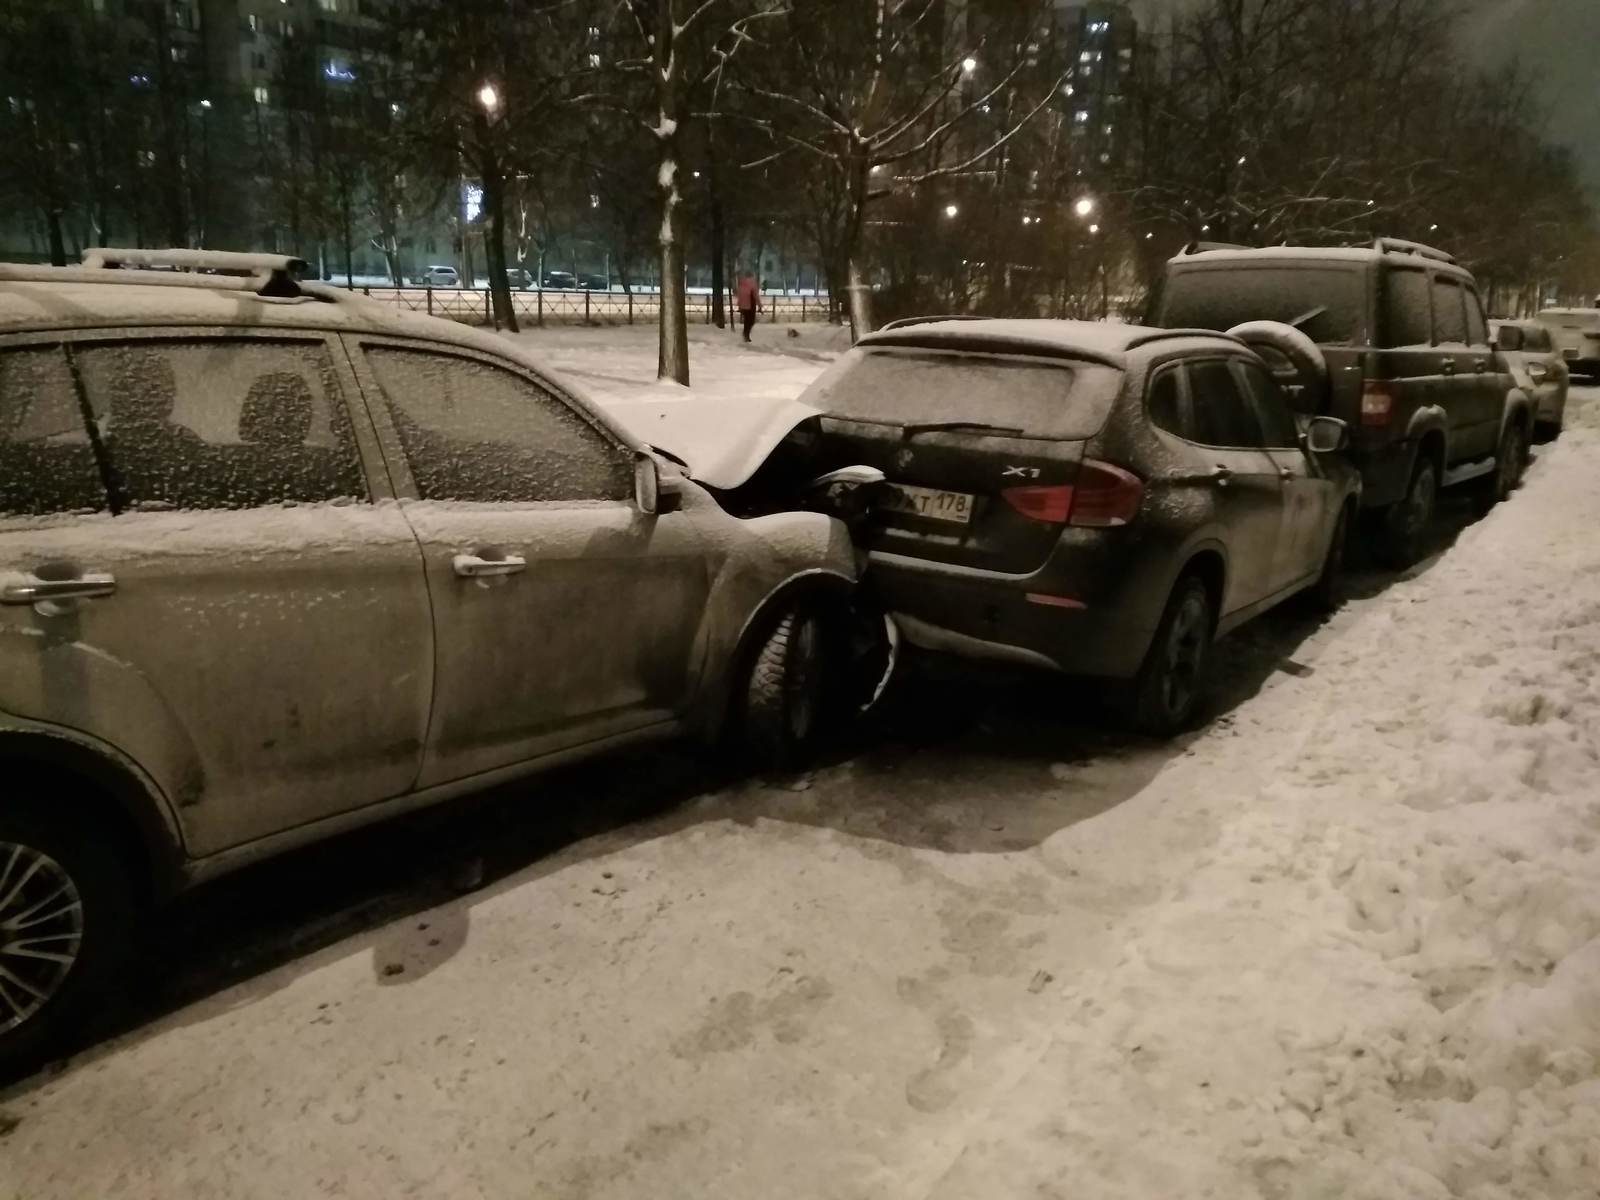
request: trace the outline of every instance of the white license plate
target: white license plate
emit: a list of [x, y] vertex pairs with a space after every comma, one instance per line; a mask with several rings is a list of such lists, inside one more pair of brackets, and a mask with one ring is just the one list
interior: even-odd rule
[[894, 485], [885, 502], [885, 506], [895, 511], [912, 514], [934, 520], [964, 524], [970, 523], [975, 498], [970, 494], [905, 485]]

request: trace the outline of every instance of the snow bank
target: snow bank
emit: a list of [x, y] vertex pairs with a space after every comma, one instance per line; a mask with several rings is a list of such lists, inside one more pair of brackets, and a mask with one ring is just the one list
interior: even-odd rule
[[1600, 477], [1593, 469], [1600, 436], [1583, 427], [1543, 453], [1525, 491], [1468, 531], [1444, 558], [1364, 611], [1315, 666], [1316, 700], [1274, 719], [1280, 755], [1253, 778], [1168, 800], [1170, 816], [1214, 819], [1217, 839], [1128, 930], [1116, 967], [1072, 981], [1066, 1018], [1030, 1074], [976, 1136], [933, 1194], [1124, 1196], [1256, 1195], [1268, 1198], [1556, 1198], [1600, 1195], [1600, 570]]

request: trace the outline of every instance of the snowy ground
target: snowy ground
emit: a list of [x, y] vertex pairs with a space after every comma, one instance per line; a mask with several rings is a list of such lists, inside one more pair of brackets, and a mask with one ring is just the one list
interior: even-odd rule
[[[1324, 625], [1288, 612], [1261, 620], [1228, 643], [1214, 723], [1173, 746], [1137, 742], [1096, 721], [1094, 699], [1050, 688], [928, 689], [883, 733], [801, 780], [730, 780], [680, 751], [600, 765], [509, 793], [442, 830], [488, 847], [491, 883], [458, 900], [434, 880], [440, 829], [376, 831], [225, 881], [170, 918], [166, 952], [118, 1036], [0, 1097], [0, 1197], [191, 1197], [928, 1198], [1594, 1198], [1600, 1176], [1600, 392], [1575, 398], [1568, 436], [1541, 451], [1523, 492], [1476, 525], [1453, 508], [1437, 555], [1404, 579], [1361, 573], [1346, 608]], [[821, 365], [775, 341], [749, 351], [697, 335], [697, 388], [728, 396], [801, 383]], [[655, 348], [573, 329], [530, 337], [577, 375], [614, 395], [648, 387]]]

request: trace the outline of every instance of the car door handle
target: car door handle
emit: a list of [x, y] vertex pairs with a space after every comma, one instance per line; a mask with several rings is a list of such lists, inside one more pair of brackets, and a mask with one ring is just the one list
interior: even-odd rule
[[453, 570], [457, 576], [465, 578], [483, 578], [510, 575], [524, 571], [527, 565], [525, 557], [511, 554], [499, 559], [486, 559], [475, 555], [459, 554], [452, 559]]
[[1219, 487], [1227, 487], [1233, 475], [1232, 469], [1222, 464], [1217, 464], [1208, 475], [1209, 479]]
[[1291, 468], [1280, 466], [1279, 470], [1280, 480], [1289, 481], [1295, 478], [1295, 473]]
[[1484, 359], [1479, 359], [1474, 361], [1474, 370], [1478, 373], [1485, 373], [1488, 368], [1488, 361]]
[[116, 590], [115, 578], [109, 573], [88, 573], [76, 578], [63, 580], [41, 580], [28, 575], [23, 582], [8, 584], [0, 589], [0, 603], [11, 605], [30, 605], [45, 600], [81, 599], [111, 596]]
[[1452, 358], [1447, 358], [1441, 362], [1441, 370], [1444, 375], [1453, 375], [1456, 371], [1456, 361]]

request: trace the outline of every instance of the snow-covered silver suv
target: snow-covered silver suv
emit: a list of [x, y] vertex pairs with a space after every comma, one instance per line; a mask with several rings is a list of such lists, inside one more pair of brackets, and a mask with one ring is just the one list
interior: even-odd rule
[[103, 988], [142, 906], [177, 888], [298, 844], [632, 741], [685, 732], [710, 738], [731, 724], [759, 755], [780, 759], [800, 751], [817, 725], [828, 614], [855, 581], [856, 562], [845, 526], [823, 513], [785, 511], [743, 520], [513, 344], [448, 322], [395, 314], [361, 298], [294, 281], [295, 260], [182, 252], [98, 252], [93, 267], [0, 267], [0, 912], [0, 1061], [32, 1057]]

